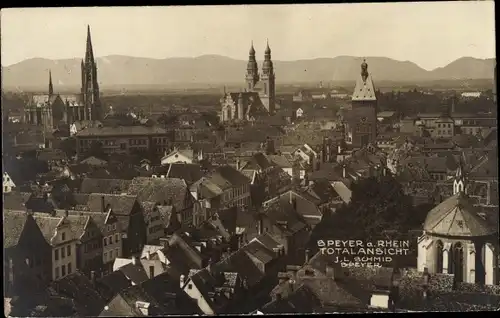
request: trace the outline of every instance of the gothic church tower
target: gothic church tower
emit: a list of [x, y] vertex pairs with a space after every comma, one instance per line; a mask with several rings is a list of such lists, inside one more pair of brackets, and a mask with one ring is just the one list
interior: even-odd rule
[[263, 63], [261, 80], [264, 84], [264, 88], [263, 95], [267, 98], [267, 103], [266, 107], [269, 113], [273, 113], [275, 110], [275, 76], [273, 63], [271, 57], [271, 50], [268, 42], [265, 51], [264, 61]]
[[253, 91], [255, 86], [259, 80], [259, 76], [257, 63], [255, 57], [255, 50], [252, 41], [251, 47], [249, 53], [249, 58], [248, 62], [247, 67], [246, 81], [247, 85], [246, 89], [249, 91]]
[[100, 101], [99, 87], [97, 77], [97, 67], [94, 58], [90, 30], [90, 26], [88, 26], [86, 49], [85, 58], [81, 61], [82, 83], [81, 92], [85, 109], [84, 114], [86, 120], [102, 120], [102, 109]]

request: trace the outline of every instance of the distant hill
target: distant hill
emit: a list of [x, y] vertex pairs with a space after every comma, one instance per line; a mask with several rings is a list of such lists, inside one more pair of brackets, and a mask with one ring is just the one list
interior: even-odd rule
[[[156, 59], [113, 55], [96, 59], [101, 89], [122, 87], [123, 89], [134, 86], [174, 87], [207, 85], [212, 86], [241, 84], [244, 80], [247, 62], [217, 55], [206, 55], [194, 58], [178, 58]], [[477, 79], [493, 79], [494, 59], [477, 59], [469, 57], [461, 58], [444, 67], [428, 71], [409, 61], [399, 61], [384, 57], [368, 57], [369, 70], [375, 81], [389, 81], [418, 82], [434, 80]], [[34, 58], [6, 67], [2, 67], [3, 88], [7, 90], [22, 90], [35, 89], [46, 90], [48, 81], [48, 70], [51, 69], [55, 90], [79, 89], [81, 81], [80, 59], [51, 60], [39, 58]], [[354, 81], [360, 72], [361, 57], [340, 56], [338, 57], [291, 61], [274, 61], [277, 83], [314, 83], [334, 81]], [[259, 69], [263, 62], [259, 61]]]

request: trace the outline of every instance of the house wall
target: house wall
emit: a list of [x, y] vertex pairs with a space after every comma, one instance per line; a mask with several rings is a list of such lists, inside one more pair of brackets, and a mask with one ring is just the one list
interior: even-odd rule
[[77, 240], [73, 239], [69, 240], [68, 238], [72, 235], [68, 226], [60, 229], [56, 230], [54, 237], [51, 243], [52, 245], [52, 280], [57, 280], [66, 276], [69, 274], [74, 273], [77, 268], [77, 247], [76, 249]]
[[204, 314], [209, 315], [214, 315], [215, 313], [214, 311], [209, 304], [196, 285], [191, 281], [193, 280], [188, 279], [183, 289], [183, 290], [188, 296], [196, 301], [199, 308]]

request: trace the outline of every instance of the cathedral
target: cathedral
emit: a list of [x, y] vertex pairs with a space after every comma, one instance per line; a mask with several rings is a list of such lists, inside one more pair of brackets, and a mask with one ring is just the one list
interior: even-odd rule
[[49, 70], [49, 81], [48, 94], [38, 95], [33, 95], [25, 106], [24, 113], [24, 121], [27, 123], [42, 126], [49, 131], [57, 127], [60, 123], [69, 124], [83, 120], [101, 120], [103, 115], [100, 100], [99, 87], [97, 77], [97, 68], [93, 53], [90, 30], [90, 26], [88, 26], [85, 58], [81, 62], [81, 90], [79, 94], [69, 95], [62, 95], [54, 93], [51, 73]]
[[250, 121], [259, 116], [274, 114], [276, 101], [275, 96], [275, 76], [273, 63], [271, 57], [271, 51], [268, 42], [265, 51], [261, 75], [259, 74], [257, 62], [255, 56], [255, 50], [252, 43], [249, 54], [249, 58], [247, 66], [246, 81], [246, 88], [240, 92], [232, 92], [228, 93], [224, 91], [224, 95], [221, 99], [221, 109], [220, 118], [222, 122], [235, 121]]

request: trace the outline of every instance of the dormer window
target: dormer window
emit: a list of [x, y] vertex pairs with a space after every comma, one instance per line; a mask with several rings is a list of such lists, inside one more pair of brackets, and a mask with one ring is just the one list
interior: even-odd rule
[[62, 232], [61, 235], [61, 240], [64, 241], [66, 240], [66, 236], [65, 232]]

